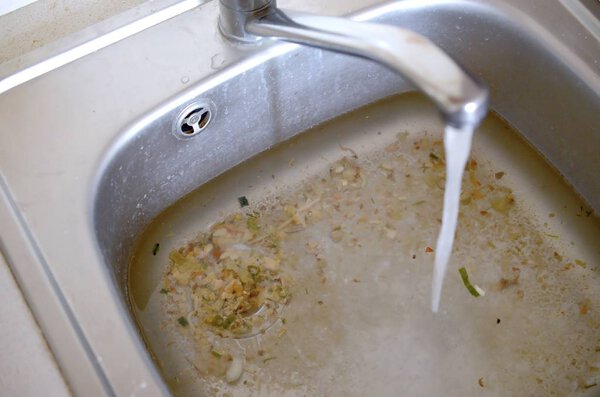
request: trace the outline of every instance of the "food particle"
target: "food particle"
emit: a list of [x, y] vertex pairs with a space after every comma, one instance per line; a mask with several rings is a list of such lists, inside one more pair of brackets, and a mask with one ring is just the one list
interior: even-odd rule
[[222, 353], [221, 353], [217, 351], [213, 350], [212, 349], [211, 354], [218, 359], [220, 359], [222, 357]]
[[260, 228], [260, 226], [258, 222], [258, 217], [254, 214], [248, 214], [247, 220], [247, 224], [248, 230], [255, 234], [259, 232]]
[[589, 311], [591, 305], [591, 301], [587, 298], [585, 299], [579, 303], [579, 311], [581, 315], [586, 315]]
[[159, 251], [160, 247], [160, 244], [159, 243], [155, 243], [152, 250], [152, 255], [155, 256], [156, 256]]
[[504, 196], [492, 199], [490, 203], [492, 208], [498, 212], [506, 215], [510, 209], [511, 209], [515, 202], [512, 193], [509, 193]]
[[238, 201], [241, 208], [245, 207], [249, 205], [249, 202], [246, 196], [240, 196], [242, 197], [238, 197]]
[[484, 378], [482, 377], [478, 379], [478, 383], [481, 388], [482, 386], [482, 388], [486, 386], [486, 383]]
[[501, 319], [499, 318], [497, 318], [496, 323], [496, 324], [500, 324], [501, 323]]
[[480, 296], [485, 296], [485, 292], [482, 288], [475, 284], [473, 284], [473, 286], [477, 292], [478, 292]]
[[169, 293], [169, 291], [167, 289], [163, 288], [161, 288], [160, 292], [161, 294], [165, 294], [165, 295]]
[[559, 253], [555, 251], [553, 254], [554, 258], [558, 260], [558, 261], [562, 261], [563, 259], [563, 258]]
[[587, 263], [584, 261], [577, 259], [575, 259], [575, 264], [579, 266], [584, 269], [588, 268], [587, 267]]
[[506, 278], [502, 277], [499, 282], [499, 289], [502, 290], [506, 289], [519, 283], [520, 274], [520, 270], [516, 269], [518, 270], [513, 269], [514, 273], [515, 272], [512, 278]]
[[428, 253], [434, 252], [434, 250], [430, 247], [426, 247], [425, 252]]
[[342, 231], [341, 226], [338, 226], [332, 229], [331, 236], [332, 240], [337, 243], [341, 242], [344, 236], [344, 232]]
[[496, 172], [495, 174], [495, 178], [498, 180], [502, 178], [505, 174], [505, 172]]
[[226, 373], [226, 381], [229, 383], [233, 383], [237, 381], [241, 376], [243, 372], [243, 363], [242, 359], [238, 357], [234, 357]]
[[465, 267], [461, 267], [459, 270], [460, 275], [463, 282], [463, 283], [471, 295], [475, 297], [479, 297], [481, 295], [475, 286], [474, 286], [470, 283], [468, 275]]
[[431, 152], [429, 154], [430, 159], [434, 161], [439, 161], [440, 159], [435, 153]]
[[340, 144], [340, 146], [339, 144], [341, 150], [350, 152], [352, 156], [354, 159], [358, 159], [358, 155], [357, 154], [352, 148], [346, 147]]
[[190, 324], [189, 323], [188, 320], [184, 317], [182, 316], [177, 319], [177, 321], [181, 326], [186, 327]]
[[280, 256], [279, 239], [272, 228], [263, 231], [264, 235], [256, 238], [252, 221], [248, 224], [248, 219], [254, 219], [259, 223], [259, 214], [254, 214], [249, 218], [239, 214], [235, 214], [212, 226], [208, 233], [202, 233], [194, 240], [170, 253], [171, 264], [165, 276], [165, 285], [175, 286], [169, 295], [175, 301], [190, 300], [191, 308], [180, 310], [180, 315], [191, 312], [189, 320], [193, 325], [193, 332], [201, 332], [207, 328], [220, 336], [236, 337], [259, 331], [273, 322], [277, 315], [278, 309], [289, 301], [290, 297], [285, 278], [280, 269]]

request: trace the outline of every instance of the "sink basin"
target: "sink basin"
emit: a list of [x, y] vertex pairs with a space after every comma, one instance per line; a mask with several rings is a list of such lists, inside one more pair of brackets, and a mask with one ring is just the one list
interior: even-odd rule
[[[130, 254], [124, 286], [135, 321], [164, 378], [176, 396], [260, 390], [261, 395], [299, 394], [320, 395], [390, 395], [400, 388], [410, 395], [441, 395], [452, 384], [453, 395], [473, 395], [485, 386], [491, 394], [555, 392], [585, 395], [585, 386], [574, 386], [573, 379], [594, 384], [589, 372], [572, 370], [573, 358], [583, 367], [594, 361], [597, 327], [586, 322], [599, 315], [591, 311], [583, 316], [578, 309], [599, 298], [594, 292], [599, 277], [591, 270], [579, 268], [598, 261], [597, 237], [600, 223], [581, 209], [582, 201], [540, 155], [496, 115], [490, 115], [479, 129], [472, 149], [476, 168], [469, 167], [453, 264], [468, 266], [470, 275], [489, 293], [479, 302], [467, 293], [455, 269], [450, 271], [440, 314], [430, 313], [432, 253], [441, 214], [443, 186], [440, 177], [443, 127], [435, 109], [420, 95], [404, 94], [373, 103], [319, 125], [256, 156], [212, 179], [164, 210], [138, 235]], [[218, 252], [236, 252], [237, 245], [276, 253], [260, 242], [261, 229], [283, 230], [277, 241], [283, 277], [289, 277], [291, 300], [277, 310], [277, 320], [258, 318], [259, 334], [239, 337], [199, 322], [204, 316], [182, 302], [199, 292], [186, 291], [187, 281], [175, 282], [177, 265], [171, 266], [172, 252], [189, 252], [191, 246], [205, 240], [223, 221], [235, 231], [240, 223], [256, 222], [257, 236], [229, 246], [212, 235], [210, 246], [218, 246]], [[228, 355], [243, 358], [246, 374], [233, 386], [223, 382]], [[352, 164], [360, 164], [361, 186], [340, 185], [341, 175]], [[297, 207], [305, 226], [285, 226], [288, 206]], [[506, 213], [500, 204], [508, 191], [518, 204]], [[455, 358], [469, 356], [460, 368], [451, 366]], [[250, 206], [240, 208], [239, 197], [246, 197]], [[473, 178], [486, 187], [481, 191], [474, 187]], [[226, 260], [211, 264], [218, 270], [221, 263], [236, 266]], [[548, 323], [561, 310], [568, 313]], [[547, 360], [544, 368], [534, 367], [541, 360]], [[479, 192], [484, 196], [477, 200], [470, 192]], [[576, 354], [572, 345], [582, 346]]]
[[[290, 189], [323, 170], [345, 152], [339, 146], [356, 148], [359, 157], [384, 148], [399, 131], [414, 136], [424, 131], [441, 138], [440, 122], [434, 110], [404, 80], [369, 61], [286, 44], [273, 44], [249, 51], [237, 49], [219, 41], [210, 22], [198, 29], [197, 18], [213, 21], [217, 7], [211, 2], [14, 89], [0, 97], [0, 117], [4, 126], [0, 141], [0, 219], [6, 227], [0, 234], [2, 247], [72, 389], [87, 395], [194, 394], [200, 389], [191, 363], [186, 374], [184, 358], [167, 349], [167, 338], [141, 310], [157, 296], [168, 250], [239, 207], [237, 197], [261, 198]], [[594, 211], [600, 211], [600, 181], [595, 172], [599, 168], [600, 70], [595, 58], [599, 52], [598, 23], [584, 18], [586, 10], [567, 0], [549, 5], [541, 0], [528, 2], [462, 1], [394, 2], [374, 7], [354, 17], [405, 27], [429, 37], [490, 86], [492, 114], [477, 135], [475, 154], [493, 169], [505, 172], [516, 196], [545, 234], [561, 237], [551, 246], [598, 272], [600, 225]], [[129, 267], [142, 253], [164, 259], [143, 275]], [[191, 49], [203, 34], [216, 42], [207, 53]], [[457, 392], [474, 393], [489, 381], [474, 379], [473, 388], [460, 389], [463, 379], [453, 379]], [[577, 394], [597, 395], [596, 387], [574, 378]], [[418, 303], [426, 311], [429, 284], [413, 291]], [[237, 60], [218, 71], [192, 66], [197, 57], [219, 70], [222, 60]], [[598, 325], [598, 311], [592, 307], [586, 318]], [[161, 254], [150, 255], [160, 237]], [[56, 99], [50, 104], [44, 99], [50, 92]], [[598, 360], [597, 351], [585, 360]], [[491, 395], [503, 391], [490, 386]], [[141, 68], [133, 74], [131, 65]], [[432, 317], [424, 324], [436, 324]]]

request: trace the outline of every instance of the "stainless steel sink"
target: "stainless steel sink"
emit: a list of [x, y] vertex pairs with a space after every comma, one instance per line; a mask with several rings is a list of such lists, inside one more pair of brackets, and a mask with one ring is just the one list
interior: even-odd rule
[[[0, 248], [8, 260], [74, 393], [85, 395], [157, 395], [169, 393], [132, 318], [127, 295], [127, 268], [134, 244], [149, 223], [172, 204], [238, 164], [321, 123], [386, 97], [413, 91], [410, 85], [385, 69], [367, 61], [287, 44], [272, 44], [250, 50], [225, 43], [216, 32], [216, 6], [213, 1], [17, 87], [0, 96], [0, 225]], [[353, 16], [360, 20], [371, 20], [409, 28], [430, 38], [489, 85], [491, 92], [491, 108], [539, 152], [579, 194], [581, 211], [600, 211], [599, 151], [600, 147], [600, 23], [577, 1], [487, 1], [401, 1], [385, 3]], [[542, 181], [530, 189], [545, 191]], [[422, 116], [431, 123], [431, 110]], [[195, 111], [200, 120], [189, 120]], [[194, 124], [203, 128], [195, 134]]]

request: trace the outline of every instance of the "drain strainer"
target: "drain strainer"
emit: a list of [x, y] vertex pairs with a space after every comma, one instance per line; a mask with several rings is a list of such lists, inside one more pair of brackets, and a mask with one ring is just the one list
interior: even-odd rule
[[207, 104], [195, 103], [188, 106], [180, 113], [175, 126], [175, 132], [178, 136], [187, 138], [196, 135], [202, 131], [207, 127], [211, 120], [212, 113], [210, 108]]

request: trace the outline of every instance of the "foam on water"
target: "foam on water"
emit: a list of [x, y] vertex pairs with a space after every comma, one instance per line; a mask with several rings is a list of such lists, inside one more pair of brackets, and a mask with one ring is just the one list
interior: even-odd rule
[[432, 287], [432, 312], [438, 312], [443, 282], [452, 250], [457, 223], [460, 199], [462, 176], [469, 157], [473, 132], [473, 127], [459, 129], [446, 125], [444, 139], [446, 162], [446, 177], [443, 208], [442, 225], [439, 233], [436, 247]]

